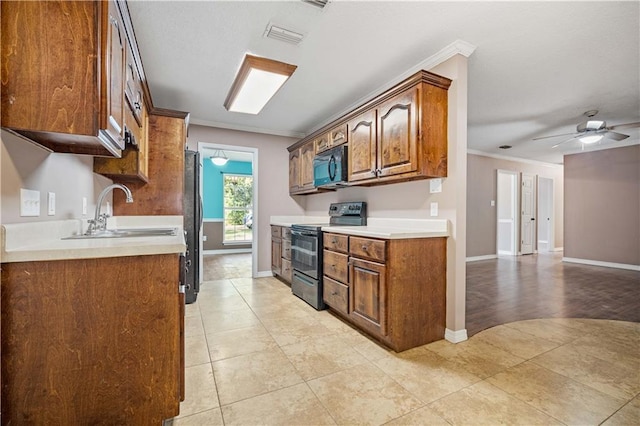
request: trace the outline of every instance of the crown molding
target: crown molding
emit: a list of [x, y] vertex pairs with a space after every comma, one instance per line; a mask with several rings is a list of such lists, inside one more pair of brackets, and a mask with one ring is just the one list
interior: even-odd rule
[[559, 169], [563, 168], [563, 164], [550, 163], [541, 161], [527, 159], [525, 158], [515, 157], [497, 154], [488, 153], [481, 151], [471, 149], [467, 149], [467, 154], [471, 154], [481, 156], [493, 158], [522, 163], [531, 164]]
[[191, 124], [224, 129], [271, 135], [289, 137], [298, 138], [298, 139], [302, 138], [307, 134], [300, 132], [292, 132], [256, 127], [239, 125], [228, 123], [196, 119], [192, 119]]

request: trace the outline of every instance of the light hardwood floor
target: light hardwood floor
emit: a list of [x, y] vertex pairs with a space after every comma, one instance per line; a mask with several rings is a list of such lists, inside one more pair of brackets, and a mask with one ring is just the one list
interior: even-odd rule
[[[187, 372], [186, 399], [181, 406], [181, 415], [173, 420], [174, 425], [231, 425], [390, 424], [417, 425], [538, 424], [623, 425], [638, 424], [640, 417], [640, 324], [622, 321], [556, 318], [516, 321], [487, 329], [458, 344], [440, 341], [397, 354], [383, 348], [326, 311], [316, 311], [291, 294], [288, 286], [274, 278], [250, 279], [250, 272], [239, 273], [239, 266], [251, 255], [231, 255], [205, 261], [205, 268], [217, 268], [216, 279], [204, 282], [197, 303], [187, 306], [186, 329]], [[245, 276], [227, 277], [225, 270]]]

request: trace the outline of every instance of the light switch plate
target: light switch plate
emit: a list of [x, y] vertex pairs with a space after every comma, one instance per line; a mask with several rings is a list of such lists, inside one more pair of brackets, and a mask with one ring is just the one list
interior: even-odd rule
[[86, 197], [82, 197], [82, 216], [87, 215], [87, 199]]
[[435, 179], [431, 179], [430, 182], [430, 193], [441, 193], [442, 191], [442, 180], [441, 178], [437, 178]]
[[48, 215], [50, 216], [55, 215], [55, 206], [56, 202], [55, 193], [49, 191], [48, 196]]
[[40, 192], [36, 190], [21, 189], [20, 190], [20, 216], [25, 217], [36, 217], [40, 216]]
[[431, 202], [430, 205], [430, 214], [433, 218], [434, 217], [438, 216], [438, 203], [436, 202]]
[[493, 207], [495, 207], [495, 200], [491, 200], [490, 202], [490, 206]]

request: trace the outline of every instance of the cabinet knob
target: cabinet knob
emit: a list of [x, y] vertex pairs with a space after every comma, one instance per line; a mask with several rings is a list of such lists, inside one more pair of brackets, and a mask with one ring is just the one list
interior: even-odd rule
[[336, 296], [337, 295], [337, 291], [336, 293], [335, 291], [331, 293], [332, 296]]
[[336, 244], [337, 242], [337, 238], [336, 240], [335, 238], [331, 240], [332, 245], [333, 244]]
[[361, 247], [363, 251], [367, 252], [368, 250], [368, 246], [366, 245], [362, 245], [362, 247]]

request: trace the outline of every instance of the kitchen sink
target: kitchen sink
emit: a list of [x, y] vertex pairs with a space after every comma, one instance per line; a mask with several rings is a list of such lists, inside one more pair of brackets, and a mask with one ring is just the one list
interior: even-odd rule
[[124, 228], [122, 229], [109, 229], [100, 231], [87, 235], [85, 234], [73, 235], [69, 237], [62, 238], [63, 240], [72, 239], [89, 239], [112, 238], [144, 237], [159, 236], [175, 236], [177, 233], [177, 228]]

